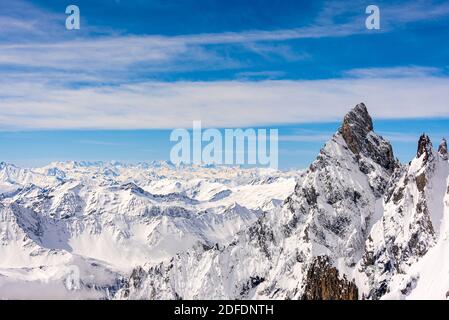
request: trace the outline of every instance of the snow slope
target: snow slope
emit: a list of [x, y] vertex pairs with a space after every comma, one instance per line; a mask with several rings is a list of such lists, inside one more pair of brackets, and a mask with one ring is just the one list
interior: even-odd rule
[[[58, 298], [67, 297], [65, 281], [68, 272], [74, 266], [79, 269], [84, 293], [74, 296], [88, 298], [105, 298], [117, 289], [122, 278], [127, 277], [134, 268], [148, 262], [156, 263], [169, 258], [177, 253], [198, 247], [205, 248], [228, 244], [237, 232], [250, 225], [267, 210], [279, 207], [283, 200], [294, 189], [296, 173], [287, 173], [265, 169], [178, 167], [163, 162], [148, 164], [129, 165], [117, 163], [87, 162], [51, 163], [43, 168], [23, 169], [4, 163], [0, 166], [1, 187], [0, 223], [0, 298], [27, 297], [21, 290], [11, 288], [41, 288], [48, 283], [47, 297]], [[35, 297], [31, 291], [28, 297]]]

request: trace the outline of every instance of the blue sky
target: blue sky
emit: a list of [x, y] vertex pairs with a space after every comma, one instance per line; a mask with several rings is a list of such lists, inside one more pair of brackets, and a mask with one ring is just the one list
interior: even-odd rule
[[[312, 161], [322, 145], [338, 127], [342, 117], [355, 104], [364, 101], [374, 118], [376, 130], [391, 140], [397, 156], [406, 163], [415, 154], [417, 138], [424, 131], [430, 134], [436, 146], [442, 136], [449, 136], [449, 1], [226, 1], [198, 0], [168, 1], [118, 0], [46, 1], [0, 0], [0, 134], [1, 160], [25, 166], [40, 165], [56, 160], [118, 160], [130, 162], [168, 159], [171, 144], [168, 138], [172, 128], [191, 127], [192, 121], [199, 120], [207, 127], [267, 127], [280, 129], [280, 164], [282, 168], [305, 167]], [[81, 12], [81, 30], [71, 31], [65, 29], [65, 7], [70, 4], [78, 5]], [[381, 30], [365, 29], [365, 9], [370, 3], [380, 7]]]

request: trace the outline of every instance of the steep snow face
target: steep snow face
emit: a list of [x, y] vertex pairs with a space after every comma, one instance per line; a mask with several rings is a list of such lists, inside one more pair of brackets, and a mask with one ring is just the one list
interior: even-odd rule
[[[184, 299], [210, 298], [219, 299], [263, 298], [292, 299], [303, 298], [310, 265], [323, 265], [322, 261], [326, 262], [323, 273], [332, 270], [333, 276], [352, 278], [354, 268], [364, 252], [364, 243], [372, 225], [378, 217], [378, 207], [385, 189], [396, 165], [390, 144], [372, 131], [372, 123], [365, 106], [361, 104], [355, 107], [346, 117], [341, 128], [325, 146], [309, 169], [301, 175], [292, 195], [286, 199], [282, 208], [267, 213], [248, 229], [241, 232], [229, 246], [178, 254], [167, 262], [155, 265], [151, 264], [135, 270], [126, 287], [118, 292], [117, 298]], [[316, 262], [315, 257], [326, 257]], [[350, 289], [354, 298], [353, 285]]]
[[[117, 163], [68, 162], [64, 163], [53, 163], [46, 167], [33, 169], [20, 169], [12, 165], [2, 164], [0, 168], [0, 185], [9, 187], [0, 190], [0, 293], [0, 297], [13, 297], [7, 292], [14, 292], [20, 297], [21, 288], [35, 288], [40, 291], [48, 282], [48, 297], [75, 297], [96, 298], [107, 297], [119, 287], [121, 277], [128, 276], [131, 269], [146, 263], [157, 263], [170, 258], [177, 253], [197, 248], [209, 248], [229, 244], [236, 233], [252, 224], [265, 212], [281, 206], [282, 202], [294, 189], [296, 173], [259, 169], [183, 167], [175, 167], [167, 163], [128, 165]], [[79, 294], [65, 293], [64, 275], [74, 265], [80, 270], [83, 289]]]
[[[385, 198], [384, 214], [381, 220], [376, 223], [366, 243], [366, 252], [360, 264], [360, 269], [366, 277], [364, 281], [360, 281], [360, 287], [365, 288], [364, 293], [368, 298], [415, 298], [421, 296], [444, 298], [449, 287], [446, 282], [439, 284], [444, 289], [422, 291], [417, 286], [424, 289], [431, 279], [436, 280], [435, 275], [431, 273], [432, 268], [437, 268], [432, 263], [439, 265], [438, 269], [441, 273], [448, 272], [446, 254], [436, 257], [436, 252], [440, 253], [446, 245], [447, 235], [448, 206], [447, 201], [449, 166], [447, 159], [447, 151], [440, 147], [439, 152], [435, 152], [428, 137], [424, 135], [419, 139], [417, 157], [407, 166], [398, 171]], [[437, 243], [436, 248], [431, 249]]]

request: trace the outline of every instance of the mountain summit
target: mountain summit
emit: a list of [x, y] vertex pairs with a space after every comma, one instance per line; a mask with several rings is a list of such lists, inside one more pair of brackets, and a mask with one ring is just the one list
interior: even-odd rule
[[345, 115], [342, 125], [339, 129], [339, 132], [343, 137], [349, 149], [355, 154], [362, 154], [367, 157], [372, 159], [386, 169], [390, 171], [394, 169], [396, 163], [393, 155], [393, 151], [391, 145], [383, 139], [373, 133], [373, 122], [364, 103], [360, 103]]
[[360, 103], [353, 108], [350, 112], [346, 114], [344, 118], [343, 123], [339, 131], [343, 136], [347, 144], [351, 151], [357, 154], [363, 150], [362, 146], [369, 133], [373, 130], [373, 126], [372, 119], [364, 103]]
[[427, 162], [430, 157], [432, 157], [432, 143], [430, 139], [427, 135], [423, 133], [420, 137], [418, 143], [418, 145], [416, 157], [419, 158], [424, 155], [424, 162]]

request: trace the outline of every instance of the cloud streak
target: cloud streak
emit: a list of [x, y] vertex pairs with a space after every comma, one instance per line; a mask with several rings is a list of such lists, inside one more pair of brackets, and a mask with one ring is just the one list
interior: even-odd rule
[[[81, 81], [87, 77], [95, 77], [104, 82], [114, 78], [119, 82], [124, 82], [135, 73], [179, 72], [197, 70], [214, 70], [231, 69], [241, 66], [241, 61], [229, 56], [223, 46], [236, 46], [241, 50], [255, 54], [269, 60], [274, 57], [288, 61], [309, 59], [307, 52], [297, 52], [284, 42], [292, 40], [344, 37], [354, 35], [370, 33], [364, 26], [365, 13], [362, 1], [349, 5], [336, 2], [329, 2], [324, 5], [312, 24], [295, 28], [278, 30], [256, 30], [169, 36], [163, 35], [146, 35], [120, 34], [106, 28], [103, 32], [103, 36], [98, 36], [98, 27], [85, 23], [80, 33], [67, 33], [63, 26], [65, 16], [44, 11], [24, 1], [10, 1], [6, 6], [7, 10], [0, 19], [0, 28], [8, 31], [0, 37], [0, 68], [20, 68], [32, 77], [34, 73], [54, 75], [53, 81], [57, 81], [60, 75], [71, 73], [71, 81]], [[426, 18], [436, 19], [449, 16], [449, 4], [435, 4], [429, 1], [420, 1], [411, 5], [382, 5], [382, 20], [386, 23], [379, 32], [388, 32], [405, 24], [422, 20]], [[29, 18], [24, 19], [24, 12]]]
[[201, 120], [204, 126], [221, 127], [238, 127], [313, 122], [338, 121], [355, 104], [364, 100], [374, 117], [386, 119], [433, 117], [449, 117], [449, 109], [446, 104], [449, 99], [449, 79], [433, 77], [418, 78], [383, 79], [353, 79], [302, 81], [287, 81], [283, 80], [251, 82], [243, 81], [189, 82], [146, 82], [123, 85], [81, 88], [62, 88], [44, 83], [0, 81], [0, 127], [5, 130], [18, 129], [134, 129], [191, 127], [193, 120]]
[[408, 78], [415, 77], [413, 78], [423, 77], [442, 76], [445, 74], [443, 70], [433, 67], [412, 66], [402, 67], [382, 68], [362, 68], [349, 70], [343, 73], [345, 76], [359, 78]]

